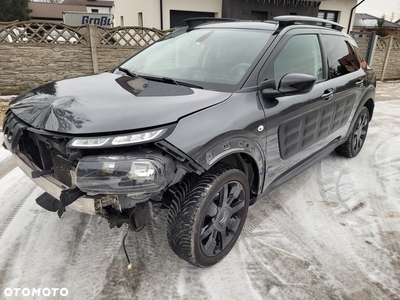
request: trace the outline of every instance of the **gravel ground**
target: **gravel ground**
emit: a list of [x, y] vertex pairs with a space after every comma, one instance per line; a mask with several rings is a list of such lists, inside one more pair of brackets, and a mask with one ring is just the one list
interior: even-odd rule
[[140, 232], [128, 236], [128, 252], [134, 267], [132, 272], [125, 272], [126, 261], [121, 246], [124, 230], [109, 230], [107, 222], [101, 218], [83, 215], [68, 209], [61, 219], [39, 207], [34, 201], [42, 192], [16, 166], [8, 151], [0, 149], [0, 286], [0, 293], [7, 288], [68, 288], [69, 295], [60, 299], [242, 299], [349, 299], [354, 300], [377, 299], [400, 299], [400, 101], [377, 101], [374, 118], [370, 125], [367, 141], [360, 155], [353, 159], [346, 159], [333, 154], [268, 195], [263, 196], [255, 206], [251, 207], [242, 236], [230, 254], [216, 266], [205, 269], [198, 269], [177, 258], [168, 247], [165, 229], [166, 212], [154, 206], [154, 221]]

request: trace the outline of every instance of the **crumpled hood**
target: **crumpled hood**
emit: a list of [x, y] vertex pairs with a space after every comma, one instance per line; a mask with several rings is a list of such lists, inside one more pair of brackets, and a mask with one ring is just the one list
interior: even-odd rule
[[104, 73], [96, 75], [88, 76], [54, 82], [39, 87], [17, 97], [10, 105], [12, 112], [25, 122], [34, 127], [51, 131], [70, 134], [90, 134], [134, 130], [162, 125], [175, 122], [184, 116], [219, 103], [230, 97], [230, 93], [210, 91], [152, 81], [141, 78], [135, 78], [109, 73]]

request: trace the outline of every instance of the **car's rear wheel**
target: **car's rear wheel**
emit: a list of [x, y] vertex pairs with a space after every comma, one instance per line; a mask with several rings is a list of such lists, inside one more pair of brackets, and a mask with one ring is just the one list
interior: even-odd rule
[[369, 116], [369, 111], [367, 107], [363, 107], [363, 108], [357, 117], [356, 121], [349, 137], [345, 143], [336, 148], [336, 152], [338, 155], [351, 158], [357, 156], [361, 150], [365, 142], [367, 135], [370, 117]]
[[211, 169], [200, 177], [197, 183], [185, 198], [175, 197], [172, 202], [167, 222], [167, 231], [168, 239], [171, 249], [181, 258], [198, 267], [204, 267], [214, 265], [225, 257], [233, 247], [239, 236], [246, 219], [250, 197], [249, 183], [246, 176], [242, 171], [226, 165], [220, 165]]

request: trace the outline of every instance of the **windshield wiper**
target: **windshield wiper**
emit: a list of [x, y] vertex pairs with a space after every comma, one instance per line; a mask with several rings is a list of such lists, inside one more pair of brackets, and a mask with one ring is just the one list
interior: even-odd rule
[[205, 89], [201, 86], [181, 81], [176, 80], [168, 77], [156, 77], [144, 75], [142, 75], [140, 76], [149, 80], [157, 81], [167, 83], [171, 83], [180, 86], [184, 86], [201, 89]]
[[190, 87], [194, 88], [203, 89], [205, 89], [201, 86], [197, 85], [186, 82], [178, 81], [175, 82], [180, 84], [179, 85]]
[[131, 70], [122, 67], [118, 67], [118, 71], [119, 70], [123, 72], [127, 75], [131, 77], [138, 78], [139, 78], [138, 74], [135, 73], [130, 71]]
[[163, 82], [168, 83], [174, 83], [176, 85], [180, 85], [177, 81], [171, 78], [167, 77], [164, 77], [160, 78]]
[[136, 78], [144, 78], [150, 80], [162, 82], [167, 83], [171, 83], [180, 86], [184, 86], [201, 89], [205, 89], [201, 86], [181, 81], [178, 81], [174, 79], [167, 77], [157, 77], [149, 75], [142, 75], [141, 73], [140, 77], [137, 73], [131, 71], [128, 69], [122, 67], [118, 67], [118, 71], [119, 70], [124, 73], [131, 77]]

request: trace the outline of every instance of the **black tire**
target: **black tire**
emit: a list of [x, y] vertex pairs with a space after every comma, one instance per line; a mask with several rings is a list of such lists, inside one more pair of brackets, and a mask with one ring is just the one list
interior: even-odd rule
[[186, 197], [178, 196], [174, 198], [171, 204], [167, 222], [167, 233], [169, 244], [174, 253], [182, 259], [198, 267], [206, 267], [216, 264], [228, 254], [236, 242], [244, 225], [250, 201], [250, 190], [247, 177], [243, 172], [228, 165], [218, 165], [202, 175], [198, 180], [196, 184]]
[[171, 187], [164, 193], [162, 201], [162, 208], [170, 208], [172, 201], [177, 197], [182, 198], [186, 198], [187, 195], [192, 188], [193, 188], [197, 181], [199, 177], [200, 176], [194, 173], [187, 173], [182, 179], [179, 183]]
[[370, 117], [368, 107], [364, 107], [358, 115], [356, 121], [348, 138], [345, 143], [339, 146], [335, 149], [336, 153], [341, 156], [351, 158], [357, 156], [361, 150], [365, 142], [367, 135]]

